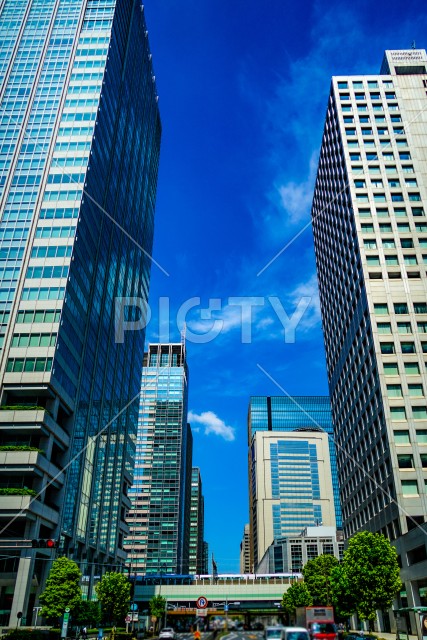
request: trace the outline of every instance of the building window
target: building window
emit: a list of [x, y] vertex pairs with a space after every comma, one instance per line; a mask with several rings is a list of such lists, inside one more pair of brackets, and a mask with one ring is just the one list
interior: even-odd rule
[[419, 375], [420, 371], [418, 363], [414, 362], [410, 362], [412, 363], [404, 363], [405, 374], [408, 375]]
[[411, 334], [412, 332], [412, 327], [410, 322], [398, 322], [397, 325], [398, 333], [401, 334]]
[[423, 392], [423, 388], [422, 384], [408, 384], [408, 386], [409, 396], [414, 397], [422, 397], [424, 396]]
[[416, 352], [415, 348], [415, 344], [412, 342], [402, 342], [401, 345], [401, 350], [402, 354], [411, 354]]
[[395, 241], [392, 239], [382, 239], [382, 244], [384, 248], [389, 249], [394, 249], [396, 246]]
[[377, 244], [375, 240], [371, 239], [364, 239], [364, 247], [369, 250], [371, 249], [375, 249], [377, 248]]
[[387, 266], [394, 266], [398, 265], [398, 259], [397, 255], [386, 255], [385, 257], [385, 261]]
[[421, 444], [427, 444], [427, 429], [418, 429], [420, 430], [416, 430], [416, 438], [418, 443]]
[[399, 421], [406, 420], [406, 413], [405, 408], [404, 406], [400, 406], [398, 407], [390, 407], [391, 420], [394, 421]]
[[385, 363], [383, 364], [384, 370], [384, 374], [387, 376], [399, 375], [398, 367], [398, 364], [396, 363]]
[[417, 328], [419, 333], [427, 333], [427, 322], [418, 322], [417, 324]]
[[374, 314], [377, 315], [388, 315], [388, 307], [387, 303], [375, 303], [374, 306]]
[[421, 461], [421, 465], [423, 469], [427, 468], [427, 454], [425, 453], [421, 453], [420, 456]]
[[379, 335], [380, 334], [391, 334], [391, 324], [389, 323], [377, 323], [377, 327]]
[[392, 385], [387, 385], [387, 397], [392, 398], [398, 397], [402, 397], [402, 389], [400, 384], [390, 384]]
[[404, 496], [414, 496], [418, 495], [418, 488], [417, 481], [415, 480], [403, 480], [401, 481], [402, 485], [402, 492]]
[[402, 248], [406, 249], [409, 248], [413, 248], [413, 240], [410, 238], [401, 238], [400, 243]]
[[414, 302], [413, 305], [415, 314], [427, 314], [427, 303], [423, 302]]
[[399, 445], [403, 445], [410, 444], [410, 440], [409, 431], [407, 430], [403, 430], [399, 431], [394, 431], [394, 439], [396, 444]]
[[397, 458], [398, 460], [398, 465], [399, 469], [409, 469], [414, 467], [412, 454], [398, 454]]
[[413, 406], [412, 409], [413, 419], [416, 420], [427, 420], [427, 408], [424, 406]]
[[381, 353], [386, 355], [395, 353], [395, 347], [394, 343], [390, 342], [382, 342], [380, 345]]
[[415, 254], [411, 254], [409, 255], [404, 255], [404, 264], [407, 265], [417, 265], [417, 259]]
[[403, 303], [394, 303], [394, 310], [395, 314], [400, 315], [404, 314], [408, 314], [408, 307], [407, 303], [405, 303], [401, 302]]

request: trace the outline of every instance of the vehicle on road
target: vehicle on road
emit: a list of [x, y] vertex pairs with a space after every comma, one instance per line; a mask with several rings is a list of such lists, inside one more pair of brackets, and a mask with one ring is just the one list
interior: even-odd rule
[[[273, 626], [268, 626], [265, 628], [264, 635], [265, 640], [281, 640], [282, 636], [282, 632], [284, 628], [282, 625], [277, 625]], [[252, 629], [254, 629], [254, 625], [252, 625]]]
[[307, 629], [309, 633], [310, 640], [337, 640], [337, 630], [336, 625], [332, 622], [309, 622]]
[[284, 627], [282, 630], [282, 634], [281, 636], [282, 640], [310, 640], [310, 638], [307, 629], [300, 627]]
[[160, 631], [159, 635], [159, 639], [162, 640], [175, 640], [176, 636], [174, 629], [170, 627], [165, 627]]
[[264, 629], [264, 625], [260, 622], [259, 621], [251, 624], [251, 630], [259, 631], [263, 631]]

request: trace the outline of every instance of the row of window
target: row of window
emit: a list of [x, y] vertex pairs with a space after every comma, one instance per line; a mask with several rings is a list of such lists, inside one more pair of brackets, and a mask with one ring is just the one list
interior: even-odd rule
[[[404, 206], [393, 207], [390, 214], [389, 207], [375, 207], [374, 211], [375, 215], [379, 218], [386, 218], [392, 215], [397, 218], [407, 218], [408, 216], [407, 208]], [[413, 217], [417, 218], [421, 218], [425, 217], [424, 208], [421, 206], [410, 206], [410, 211]], [[370, 207], [359, 207], [357, 211], [360, 218], [372, 218], [372, 211]]]
[[59, 310], [50, 310], [20, 310], [18, 313], [16, 322], [19, 323], [31, 324], [32, 323], [58, 323], [60, 319], [61, 311]]
[[69, 265], [61, 265], [53, 266], [49, 265], [44, 267], [39, 266], [35, 267], [28, 267], [27, 271], [26, 278], [30, 279], [41, 278], [67, 278], [69, 270]]
[[[391, 421], [402, 421], [407, 420], [407, 415], [405, 406], [391, 406], [390, 409]], [[411, 408], [412, 416], [413, 420], [427, 420], [427, 408], [424, 406], [412, 406]]]
[[68, 208], [56, 207], [54, 208], [45, 208], [41, 209], [39, 217], [42, 219], [73, 219], [78, 218], [79, 208]]
[[[410, 233], [412, 230], [411, 226], [409, 222], [405, 222], [399, 223], [399, 221], [396, 225], [397, 231], [400, 233]], [[392, 233], [393, 229], [391, 223], [379, 223], [378, 226], [380, 233]], [[423, 233], [427, 232], [427, 222], [415, 222], [414, 226], [416, 233]], [[361, 223], [361, 233], [374, 233], [374, 227], [373, 223]]]
[[[352, 80], [351, 86], [355, 89], [362, 89], [366, 87], [370, 89], [378, 88], [379, 86], [378, 80]], [[393, 81], [388, 79], [384, 79], [386, 80], [382, 80], [382, 86], [388, 89], [393, 87]], [[338, 81], [338, 89], [347, 89], [349, 86], [349, 81]]]
[[37, 228], [35, 238], [69, 238], [74, 237], [76, 228], [73, 224], [72, 226], [46, 226]]
[[[368, 272], [368, 276], [370, 280], [381, 280], [385, 277], [387, 277], [391, 280], [398, 280], [402, 279], [402, 273], [399, 271], [393, 271], [386, 274], [384, 274], [381, 272]], [[421, 271], [413, 271], [407, 270], [406, 275], [408, 279], [421, 279]], [[427, 276], [427, 271], [426, 274]]]
[[[390, 384], [386, 385], [387, 393], [387, 398], [398, 398], [403, 397], [403, 393], [401, 384]], [[409, 397], [424, 397], [424, 391], [422, 383], [408, 383], [408, 393]]]
[[11, 346], [14, 347], [50, 347], [55, 346], [56, 338], [56, 334], [41, 333], [25, 334], [19, 333], [13, 335]]
[[[370, 178], [370, 183], [372, 187], [378, 188], [382, 188], [384, 185], [382, 178]], [[366, 188], [367, 184], [366, 180], [363, 178], [357, 177], [359, 178], [354, 179], [354, 186], [358, 189], [362, 188]], [[398, 188], [401, 186], [399, 178], [389, 178], [387, 181], [388, 186], [391, 188]], [[417, 179], [413, 178], [405, 178], [404, 182], [405, 186], [411, 188], [418, 187]], [[397, 196], [399, 194], [392, 193], [392, 199]], [[417, 196], [416, 200], [421, 200], [421, 198]], [[401, 194], [401, 200], [403, 200], [403, 195]], [[410, 200], [414, 198], [409, 197]]]
[[[398, 302], [393, 304], [394, 313], [398, 315], [403, 315], [409, 313], [409, 308], [407, 302]], [[375, 315], [389, 315], [388, 303], [374, 303], [374, 311]], [[413, 309], [415, 314], [423, 314], [427, 313], [427, 302], [413, 302]]]
[[[396, 249], [396, 243], [394, 239], [388, 238], [381, 238], [381, 243], [384, 249]], [[366, 250], [372, 250], [377, 249], [377, 239], [370, 239], [364, 238], [363, 245]], [[414, 248], [414, 243], [413, 238], [400, 238], [400, 246], [404, 249], [410, 249]], [[424, 249], [427, 248], [427, 238], [419, 238], [418, 240], [420, 248]]]
[[[383, 355], [391, 355], [396, 353], [395, 345], [394, 342], [380, 342], [380, 350]], [[416, 352], [415, 342], [399, 342], [402, 355], [403, 354], [415, 354]], [[427, 353], [427, 342], [421, 343], [422, 353]]]
[[6, 366], [6, 372], [47, 372], [51, 371], [53, 358], [8, 358]]
[[[418, 264], [418, 260], [416, 254], [403, 254], [403, 264], [407, 266], [413, 266]], [[367, 255], [366, 258], [367, 266], [380, 266], [382, 263], [378, 254], [373, 255]], [[395, 254], [385, 255], [384, 262], [386, 266], [395, 266], [399, 265], [398, 256]], [[423, 264], [427, 264], [427, 254], [422, 254]]]
[[[387, 193], [381, 192], [383, 193], [374, 193], [372, 198], [374, 203], [377, 202], [386, 202], [388, 198], [387, 197]], [[404, 202], [405, 197], [403, 193], [394, 193], [392, 192], [389, 197], [392, 202]], [[406, 194], [409, 201], [413, 202], [417, 201], [421, 201], [421, 195], [417, 192], [410, 192]], [[356, 196], [356, 201], [359, 203], [369, 203], [369, 195], [357, 193]], [[366, 188], [366, 184], [364, 180], [355, 181], [355, 185], [358, 189], [357, 183], [363, 184]], [[376, 181], [372, 180], [371, 181], [372, 184], [377, 183], [377, 185], [383, 186], [380, 179]]]
[[[372, 122], [371, 115], [358, 115], [358, 122], [361, 124], [368, 124]], [[373, 122], [376, 124], [382, 124], [387, 122], [385, 115], [381, 114], [375, 114]], [[402, 122], [402, 118], [400, 114], [391, 113], [390, 116], [390, 122], [393, 123]], [[344, 124], [351, 124], [355, 123], [355, 117], [352, 115], [347, 115], [343, 117]]]
[[[399, 334], [413, 334], [411, 322], [397, 322], [397, 330]], [[377, 323], [378, 333], [381, 334], [392, 334], [391, 323]], [[418, 322], [417, 327], [418, 333], [427, 333], [427, 322]]]
[[[400, 375], [398, 363], [396, 362], [385, 362], [383, 364], [384, 376], [395, 376]], [[420, 368], [418, 362], [406, 362], [403, 364], [404, 368], [404, 373], [409, 376], [416, 375], [420, 375]], [[426, 364], [426, 370], [427, 368], [427, 362]]]
[[[344, 103], [341, 103], [341, 111], [344, 113], [351, 113], [353, 110], [353, 105]], [[374, 111], [379, 112], [384, 112], [384, 107], [382, 103], [373, 103], [370, 108]], [[364, 113], [368, 111], [368, 105], [365, 103], [357, 103], [356, 106], [357, 112], [361, 112]], [[399, 107], [397, 103], [387, 103], [387, 107], [389, 111], [397, 112], [399, 111]]]
[[34, 246], [31, 254], [31, 258], [49, 258], [70, 257], [72, 253], [72, 245], [65, 246], [65, 245], [58, 246], [54, 245], [50, 246], [46, 246]]
[[21, 299], [22, 301], [37, 300], [58, 300], [63, 298], [65, 294], [65, 287], [37, 287], [33, 288], [25, 287], [23, 290]]

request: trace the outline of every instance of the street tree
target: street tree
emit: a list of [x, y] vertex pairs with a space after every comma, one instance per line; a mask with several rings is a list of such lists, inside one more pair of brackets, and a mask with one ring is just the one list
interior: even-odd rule
[[313, 599], [314, 605], [319, 605], [328, 606], [332, 604], [331, 581], [331, 572], [339, 563], [337, 559], [332, 555], [327, 554], [323, 554], [315, 558], [308, 561], [302, 569], [304, 580]]
[[81, 573], [76, 563], [65, 557], [60, 557], [53, 562], [49, 575], [47, 579], [45, 588], [39, 599], [42, 606], [41, 615], [46, 618], [49, 622], [58, 623], [66, 608], [69, 607], [72, 614], [81, 601], [82, 595], [80, 585]]
[[73, 612], [73, 624], [80, 627], [84, 626], [89, 627], [96, 627], [100, 624], [101, 616], [100, 604], [96, 601], [89, 601], [81, 600]]
[[342, 566], [345, 584], [354, 598], [358, 615], [363, 620], [368, 620], [370, 630], [373, 630], [377, 610], [384, 610], [390, 607], [395, 596], [400, 591], [402, 584], [400, 578], [396, 550], [383, 535], [364, 531], [358, 533], [349, 540], [348, 547], [344, 554]]
[[156, 628], [158, 623], [164, 614], [166, 606], [166, 600], [160, 595], [156, 595], [149, 601], [149, 605], [151, 616], [156, 618]]
[[296, 582], [283, 594], [281, 606], [285, 612], [289, 620], [290, 618], [294, 618], [296, 609], [298, 607], [312, 606], [313, 602], [312, 598], [307, 586], [304, 582]]
[[343, 622], [348, 620], [348, 618], [356, 612], [356, 602], [351, 588], [348, 582], [343, 566], [339, 564], [331, 570], [331, 597], [336, 619]]
[[102, 618], [104, 622], [122, 625], [130, 609], [130, 602], [131, 584], [125, 575], [121, 573], [111, 572], [107, 572], [103, 576], [100, 582], [95, 586], [95, 590], [102, 609]]

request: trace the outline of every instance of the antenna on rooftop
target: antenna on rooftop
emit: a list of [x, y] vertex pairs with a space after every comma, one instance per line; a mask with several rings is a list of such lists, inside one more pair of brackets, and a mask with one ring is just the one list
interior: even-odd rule
[[412, 45], [412, 49], [416, 49], [416, 45], [415, 40], [413, 40]]

